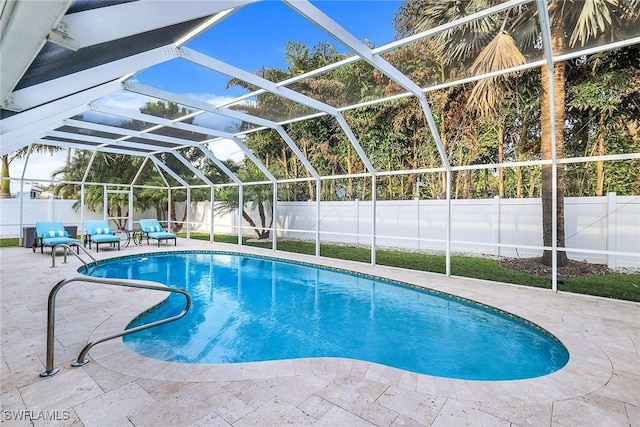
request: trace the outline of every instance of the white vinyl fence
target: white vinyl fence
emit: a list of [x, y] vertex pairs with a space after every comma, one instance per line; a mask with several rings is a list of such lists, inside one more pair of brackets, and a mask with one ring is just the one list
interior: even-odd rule
[[[542, 255], [542, 211], [540, 199], [493, 199], [452, 200], [450, 235], [452, 252], [505, 257], [532, 257]], [[569, 258], [616, 267], [640, 268], [640, 196], [621, 196], [611, 193], [603, 197], [565, 198], [565, 233]], [[403, 201], [377, 201], [376, 206], [376, 246], [425, 251], [444, 251], [446, 247], [446, 200], [407, 200]], [[357, 201], [321, 202], [319, 224], [320, 239], [324, 244], [329, 242], [370, 246], [372, 242], [372, 202]], [[279, 202], [277, 206], [277, 234], [279, 239], [297, 239], [314, 241], [316, 237], [316, 201], [302, 202]], [[80, 213], [72, 210], [73, 201], [29, 199], [24, 202], [23, 226], [31, 226], [38, 221], [59, 221], [69, 225], [77, 225], [81, 232]], [[0, 200], [0, 237], [20, 237], [20, 199]], [[190, 231], [211, 231], [211, 204], [207, 202], [193, 203], [189, 218]], [[234, 213], [222, 215], [217, 211], [213, 220], [215, 234], [238, 234], [238, 215]], [[85, 212], [84, 220], [102, 218], [102, 213]], [[256, 236], [245, 221], [243, 233], [246, 237]], [[136, 213], [134, 219], [156, 216], [154, 212]], [[184, 203], [176, 208], [176, 217], [181, 220], [184, 210]], [[257, 224], [259, 220], [256, 212], [249, 213]]]

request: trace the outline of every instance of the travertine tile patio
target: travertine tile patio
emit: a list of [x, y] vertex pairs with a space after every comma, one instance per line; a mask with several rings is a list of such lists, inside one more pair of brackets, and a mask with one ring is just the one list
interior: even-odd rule
[[291, 425], [357, 426], [623, 426], [640, 427], [640, 304], [554, 292], [544, 290], [354, 263], [236, 246], [179, 239], [177, 246], [131, 246], [120, 250], [100, 250], [99, 259], [142, 252], [196, 249], [239, 251], [306, 261], [368, 273], [425, 286], [492, 305], [528, 319], [558, 336], [572, 354], [568, 366], [553, 374], [530, 380], [490, 382], [453, 380], [416, 374], [370, 363], [344, 359], [304, 359], [230, 365], [182, 365], [144, 358], [128, 350], [119, 339], [98, 345], [89, 352], [91, 362], [79, 368], [69, 367], [89, 338], [115, 332], [135, 316], [164, 297], [151, 292], [77, 282], [64, 288], [58, 296], [56, 319], [56, 365], [61, 371], [53, 377], [41, 378], [38, 374], [44, 369], [47, 301], [49, 290], [60, 280], [75, 274], [80, 262], [72, 257], [66, 265], [59, 256], [51, 269], [51, 257], [22, 248], [0, 248], [1, 350], [1, 400], [3, 425], [144, 426], [268, 426]]

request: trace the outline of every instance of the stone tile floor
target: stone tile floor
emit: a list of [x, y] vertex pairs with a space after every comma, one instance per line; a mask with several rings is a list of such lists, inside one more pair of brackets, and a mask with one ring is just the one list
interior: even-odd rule
[[545, 290], [396, 269], [237, 246], [179, 239], [177, 246], [139, 246], [90, 252], [99, 259], [161, 250], [216, 249], [277, 256], [343, 268], [417, 284], [486, 303], [528, 319], [556, 335], [570, 350], [569, 364], [554, 374], [528, 380], [489, 382], [454, 380], [417, 374], [362, 361], [334, 358], [289, 360], [229, 365], [184, 365], [148, 359], [130, 352], [119, 339], [97, 345], [89, 353], [90, 363], [74, 369], [70, 365], [89, 338], [119, 331], [137, 314], [165, 297], [154, 292], [77, 282], [62, 288], [57, 301], [55, 366], [61, 369], [57, 375], [43, 379], [38, 375], [45, 367], [47, 302], [48, 292], [60, 280], [76, 274], [80, 261], [72, 257], [66, 265], [61, 255], [56, 257], [57, 267], [51, 269], [51, 257], [23, 248], [0, 248], [1, 347], [2, 361], [0, 365], [2, 424], [9, 426], [159, 426], [279, 426], [283, 425], [370, 426], [613, 426], [640, 427], [640, 304], [562, 293]]

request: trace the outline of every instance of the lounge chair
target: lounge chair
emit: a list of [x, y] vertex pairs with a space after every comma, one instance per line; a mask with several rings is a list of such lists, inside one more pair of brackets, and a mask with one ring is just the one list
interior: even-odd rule
[[90, 220], [85, 222], [86, 232], [84, 242], [84, 247], [88, 242], [90, 250], [93, 242], [95, 243], [97, 252], [99, 252], [99, 244], [103, 243], [116, 244], [119, 251], [120, 249], [120, 237], [115, 235], [115, 231], [108, 226], [108, 221], [104, 220]]
[[154, 239], [158, 241], [158, 248], [160, 245], [161, 240], [167, 240], [174, 239], [174, 245], [175, 247], [177, 244], [176, 234], [170, 232], [166, 232], [159, 223], [158, 219], [140, 219], [139, 222], [141, 228], [145, 233], [147, 237], [147, 242], [149, 246], [149, 238]]
[[32, 248], [34, 253], [39, 245], [41, 249], [41, 253], [44, 253], [44, 247], [47, 246], [52, 248], [59, 244], [68, 244], [73, 242], [77, 242], [77, 239], [70, 237], [64, 226], [61, 222], [37, 222], [35, 232], [36, 234]]

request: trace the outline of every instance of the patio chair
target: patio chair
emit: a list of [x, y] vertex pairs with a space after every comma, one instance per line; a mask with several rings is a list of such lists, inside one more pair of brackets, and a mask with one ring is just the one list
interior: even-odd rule
[[104, 243], [108, 243], [112, 245], [117, 244], [118, 251], [120, 248], [120, 237], [115, 235], [115, 231], [109, 227], [108, 221], [104, 220], [90, 220], [85, 222], [86, 232], [84, 239], [84, 244], [85, 248], [88, 242], [90, 250], [93, 242], [95, 243], [97, 252], [99, 252], [99, 244]]
[[32, 248], [34, 253], [39, 245], [41, 249], [41, 253], [44, 253], [44, 248], [45, 246], [53, 248], [55, 246], [59, 244], [68, 244], [73, 242], [77, 242], [77, 239], [70, 237], [64, 226], [61, 222], [37, 222], [35, 232], [36, 234]]
[[167, 240], [174, 239], [174, 245], [175, 247], [177, 244], [176, 234], [170, 232], [166, 232], [162, 227], [157, 219], [140, 219], [139, 222], [141, 228], [147, 237], [147, 242], [149, 246], [149, 238], [154, 239], [158, 241], [158, 248], [160, 245], [161, 240]]

